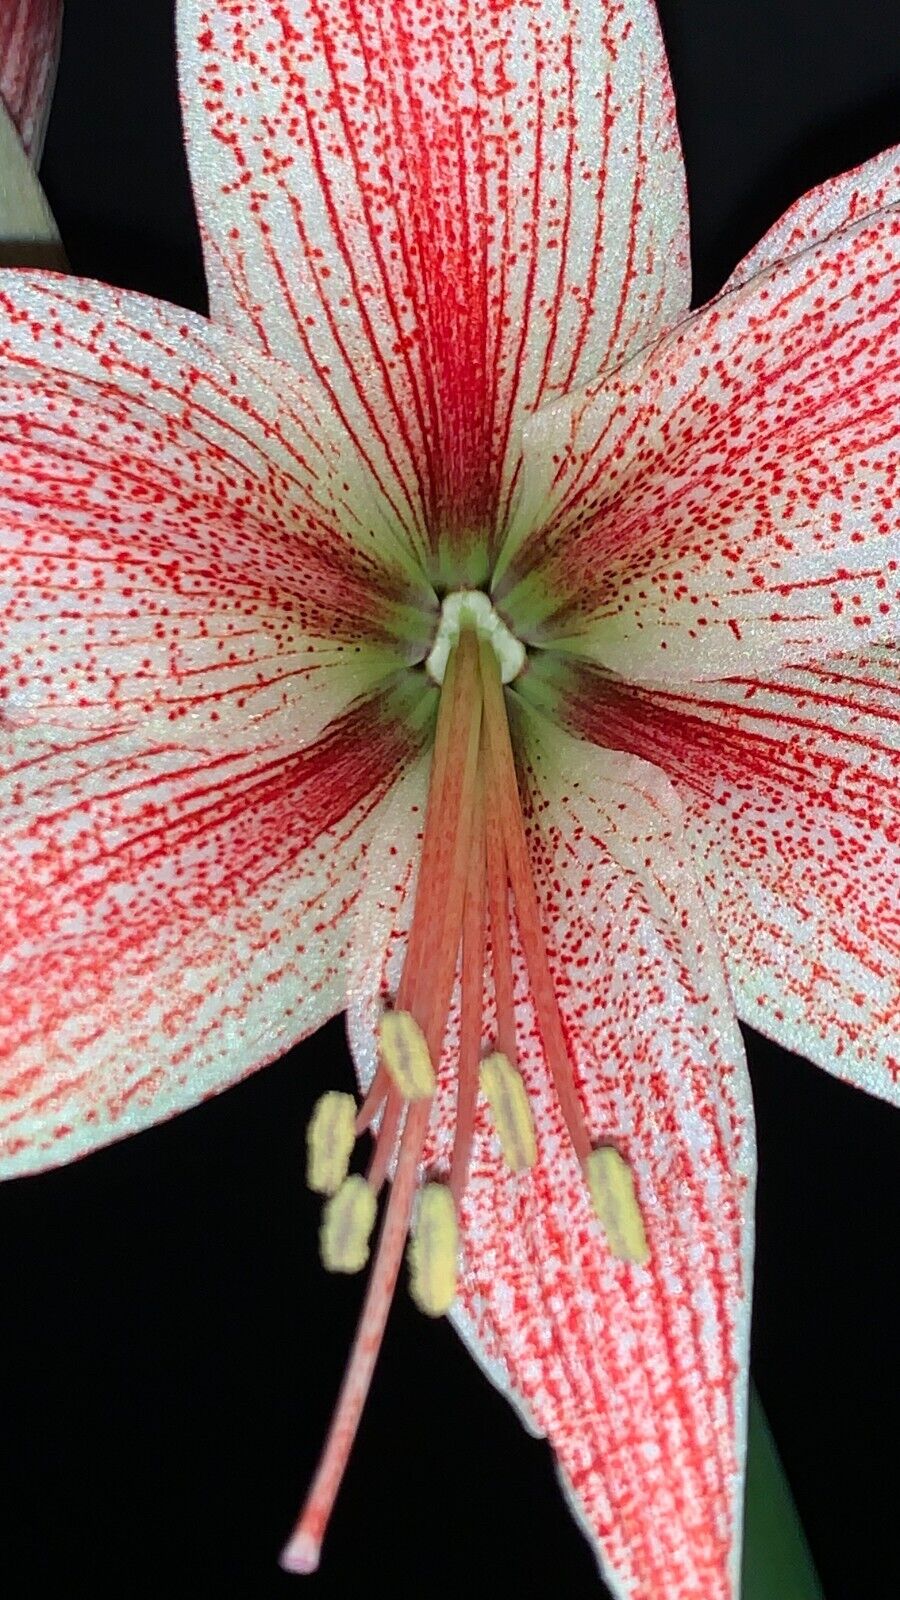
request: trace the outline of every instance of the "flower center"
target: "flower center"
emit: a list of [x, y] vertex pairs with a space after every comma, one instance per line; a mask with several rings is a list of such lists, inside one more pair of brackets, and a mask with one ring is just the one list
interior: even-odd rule
[[458, 644], [463, 629], [472, 629], [478, 638], [491, 644], [499, 662], [501, 680], [504, 684], [512, 682], [523, 669], [526, 658], [525, 646], [509, 629], [495, 610], [487, 594], [479, 590], [456, 590], [443, 599], [437, 633], [426, 663], [426, 669], [435, 683], [443, 685], [450, 654]]
[[[611, 1252], [627, 1260], [644, 1261], [649, 1253], [629, 1167], [611, 1146], [593, 1147], [575, 1085], [532, 873], [503, 688], [524, 666], [524, 652], [481, 591], [461, 591], [446, 598], [427, 669], [441, 688], [418, 881], [402, 973], [393, 1006], [380, 1019], [378, 1069], [360, 1111], [350, 1095], [327, 1093], [317, 1105], [308, 1133], [310, 1185], [327, 1195], [321, 1237], [322, 1261], [333, 1271], [357, 1271], [367, 1262], [379, 1191], [393, 1165], [393, 1178], [359, 1328], [320, 1465], [282, 1563], [291, 1572], [313, 1572], [369, 1387], [407, 1239], [413, 1297], [428, 1315], [444, 1314], [455, 1298], [458, 1248], [457, 1211], [467, 1179], [480, 1086], [490, 1110], [503, 1159], [514, 1174], [526, 1173], [538, 1157], [526, 1087], [518, 1068], [518, 1035], [513, 977], [512, 910], [546, 1062], [574, 1152]], [[456, 1084], [455, 1133], [449, 1168], [420, 1184], [419, 1175], [456, 984], [459, 988], [459, 1033], [453, 1049]], [[366, 1176], [346, 1174], [356, 1136], [378, 1127]], [[482, 1060], [487, 985], [493, 988], [496, 1048]]]

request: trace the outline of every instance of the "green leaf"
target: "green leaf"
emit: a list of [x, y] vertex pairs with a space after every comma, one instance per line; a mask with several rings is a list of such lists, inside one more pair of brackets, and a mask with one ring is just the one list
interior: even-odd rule
[[748, 1442], [741, 1600], [823, 1600], [823, 1594], [776, 1447], [755, 1386], [750, 1384]]

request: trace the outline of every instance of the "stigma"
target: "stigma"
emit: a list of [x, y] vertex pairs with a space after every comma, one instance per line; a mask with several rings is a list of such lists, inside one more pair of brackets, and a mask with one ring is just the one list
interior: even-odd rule
[[510, 630], [495, 610], [487, 594], [479, 590], [458, 590], [448, 594], [443, 600], [435, 639], [425, 663], [427, 672], [435, 683], [442, 686], [451, 652], [458, 646], [461, 633], [467, 629], [473, 631], [478, 639], [490, 644], [497, 658], [502, 684], [511, 683], [525, 666], [526, 654], [524, 645]]
[[[513, 979], [513, 914], [547, 1069], [590, 1204], [610, 1254], [637, 1267], [648, 1261], [649, 1248], [631, 1168], [621, 1151], [591, 1138], [579, 1096], [547, 951], [544, 927], [532, 871], [503, 687], [521, 672], [526, 655], [481, 591], [459, 591], [446, 598], [427, 670], [441, 687], [417, 886], [399, 986], [380, 1016], [376, 1073], [358, 1112], [351, 1096], [329, 1091], [316, 1106], [307, 1134], [309, 1185], [325, 1197], [320, 1243], [323, 1262], [333, 1272], [357, 1272], [367, 1265], [382, 1187], [392, 1178], [358, 1328], [322, 1457], [281, 1565], [290, 1572], [312, 1573], [359, 1424], [405, 1250], [412, 1296], [424, 1313], [437, 1317], [449, 1311], [457, 1294], [460, 1246], [459, 1211], [466, 1189], [476, 1119], [486, 1116], [511, 1182], [527, 1183], [538, 1156], [538, 1140], [519, 1059], [520, 1029]], [[455, 1078], [455, 1122], [452, 1152], [442, 1171], [423, 1171], [429, 1121], [449, 1049]], [[368, 1132], [375, 1139], [365, 1172], [349, 1170], [357, 1139]], [[454, 996], [460, 1002], [458, 1035], [450, 1047], [446, 1038]]]

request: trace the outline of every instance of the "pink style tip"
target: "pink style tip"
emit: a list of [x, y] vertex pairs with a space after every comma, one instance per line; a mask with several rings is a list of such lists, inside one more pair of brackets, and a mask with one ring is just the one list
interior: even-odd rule
[[299, 1531], [293, 1535], [280, 1556], [280, 1564], [283, 1570], [295, 1574], [308, 1575], [313, 1573], [318, 1569], [321, 1545], [312, 1535], [304, 1531]]

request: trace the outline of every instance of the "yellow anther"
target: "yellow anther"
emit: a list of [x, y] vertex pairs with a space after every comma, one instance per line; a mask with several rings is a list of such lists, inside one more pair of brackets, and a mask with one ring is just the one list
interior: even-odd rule
[[428, 1183], [421, 1191], [415, 1231], [410, 1241], [408, 1259], [411, 1277], [410, 1290], [413, 1298], [421, 1310], [432, 1317], [442, 1315], [449, 1309], [456, 1295], [458, 1234], [455, 1205], [449, 1188], [441, 1183]]
[[381, 1018], [379, 1039], [384, 1063], [393, 1081], [406, 1100], [415, 1100], [431, 1097], [436, 1087], [434, 1069], [423, 1032], [411, 1013], [403, 1011], [386, 1011]]
[[604, 1146], [595, 1150], [586, 1158], [583, 1168], [594, 1210], [604, 1229], [612, 1254], [619, 1259], [641, 1264], [648, 1260], [650, 1253], [640, 1208], [635, 1193], [632, 1169], [617, 1150], [610, 1146]]
[[491, 1055], [482, 1062], [480, 1070], [481, 1087], [488, 1100], [505, 1161], [514, 1172], [523, 1172], [535, 1164], [537, 1154], [533, 1122], [524, 1082], [520, 1074], [510, 1063], [506, 1056], [499, 1052]]
[[347, 1175], [350, 1157], [356, 1137], [355, 1130], [356, 1104], [352, 1095], [336, 1091], [328, 1091], [317, 1100], [307, 1130], [307, 1183], [313, 1191], [332, 1196], [340, 1187]]
[[320, 1254], [326, 1270], [347, 1273], [357, 1272], [365, 1266], [369, 1255], [369, 1240], [376, 1214], [376, 1194], [361, 1175], [355, 1174], [348, 1177], [324, 1206], [320, 1234]]

